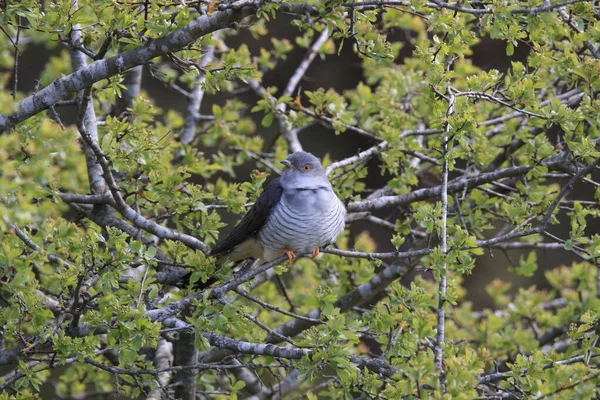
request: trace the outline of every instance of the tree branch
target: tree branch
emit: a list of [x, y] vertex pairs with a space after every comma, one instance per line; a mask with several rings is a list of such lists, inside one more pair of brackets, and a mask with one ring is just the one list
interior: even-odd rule
[[[298, 84], [305, 74], [308, 68], [321, 48], [329, 38], [328, 30], [325, 28], [310, 48], [288, 82], [281, 96], [291, 96]], [[280, 129], [284, 137], [288, 143], [292, 152], [302, 151], [302, 146], [298, 138], [298, 132], [290, 127], [285, 119], [279, 117]], [[284, 115], [287, 107], [285, 101], [277, 106], [277, 112]]]
[[80, 125], [79, 128], [83, 138], [93, 151], [103, 171], [103, 175], [113, 197], [117, 210], [127, 219], [140, 228], [152, 233], [161, 238], [180, 241], [192, 249], [200, 250], [207, 253], [209, 248], [201, 241], [191, 236], [171, 230], [147, 219], [133, 210], [123, 199], [112, 174], [109, 160], [97, 144], [92, 139], [85, 129], [84, 125]]
[[[428, 8], [432, 8], [438, 10], [445, 9], [475, 15], [481, 15], [492, 14], [499, 11], [488, 8], [469, 8], [460, 6], [463, 3], [451, 3], [435, 0], [431, 0], [423, 5]], [[540, 13], [553, 11], [560, 8], [579, 3], [592, 2], [591, 0], [571, 0], [561, 3], [551, 4], [544, 2], [539, 7], [514, 9], [510, 10], [510, 14], [527, 14], [535, 16]], [[345, 6], [355, 8], [375, 7], [394, 6], [412, 6], [409, 1], [395, 0], [372, 0], [370, 1], [346, 3]]]
[[[446, 134], [443, 139], [443, 146], [442, 155], [444, 160], [442, 172], [441, 201], [442, 202], [440, 236], [441, 242], [440, 246], [443, 254], [447, 254], [447, 226], [448, 204], [448, 176], [449, 172], [448, 153], [448, 145], [449, 135], [452, 129], [448, 120], [453, 113], [453, 110], [455, 97], [452, 89], [448, 86], [448, 94], [449, 100], [446, 115], [446, 124], [445, 128]], [[436, 340], [434, 348], [434, 361], [436, 370], [440, 372], [440, 382], [444, 387], [445, 383], [445, 375], [443, 367], [443, 347], [445, 339], [445, 309], [447, 285], [447, 263], [444, 261], [438, 272], [440, 276], [439, 280], [438, 301], [438, 306], [436, 310], [437, 318], [437, 327]]]
[[[165, 339], [161, 338], [158, 340], [156, 353], [154, 359], [154, 364], [157, 369], [162, 369], [170, 367], [173, 362], [173, 345]], [[165, 392], [164, 388], [168, 383], [170, 375], [170, 371], [165, 371], [157, 374], [156, 380], [159, 386], [159, 387], [151, 390], [146, 399], [149, 400], [161, 400], [161, 393]]]
[[228, 26], [232, 23], [252, 14], [262, 5], [263, 1], [258, 2], [248, 2], [248, 5], [216, 12], [209, 15], [202, 15], [187, 25], [168, 34], [161, 38], [149, 41], [134, 49], [106, 59], [96, 61], [68, 75], [55, 80], [51, 84], [29, 97], [19, 102], [17, 111], [8, 116], [0, 115], [0, 134], [4, 133], [21, 122], [66, 98], [71, 94], [90, 86], [94, 83], [118, 74], [145, 63], [154, 58], [180, 50], [202, 36]]
[[[407, 194], [391, 196], [383, 196], [372, 199], [367, 199], [350, 203], [347, 208], [349, 212], [369, 211], [387, 207], [404, 205], [441, 195], [442, 189], [442, 184], [431, 188], [419, 189]], [[533, 167], [529, 166], [519, 166], [517, 167], [510, 167], [492, 172], [482, 173], [477, 175], [469, 176], [464, 175], [448, 183], [448, 194], [452, 194], [473, 188], [505, 178], [522, 176], [528, 173]], [[568, 153], [562, 152], [541, 163], [549, 168], [562, 169], [568, 168], [564, 159]]]
[[[77, 94], [77, 102], [80, 108], [78, 116], [80, 124], [84, 126], [92, 141], [98, 143], [98, 136], [95, 112], [93, 102], [83, 98], [91, 93], [85, 90], [80, 90]], [[81, 142], [86, 160], [90, 189], [93, 194], [99, 194], [106, 191], [106, 185], [102, 176], [102, 170], [100, 166], [97, 162], [93, 152], [85, 142]], [[70, 42], [75, 45], [70, 49], [70, 54], [72, 69], [76, 72], [86, 68], [87, 65], [86, 56], [75, 46], [81, 43], [82, 36], [80, 24], [75, 24], [72, 29], [70, 36]], [[77, 0], [71, 0], [71, 7], [75, 10], [79, 9]]]
[[[200, 112], [201, 105], [204, 95], [204, 90], [202, 86], [206, 79], [206, 74], [204, 70], [199, 70], [196, 78], [194, 82], [194, 87], [189, 94], [187, 110], [184, 126], [180, 138], [181, 142], [185, 144], [191, 144], [196, 136], [197, 116]], [[203, 55], [198, 65], [203, 68], [213, 61], [215, 53], [215, 45], [209, 45], [202, 48]], [[215, 32], [213, 40], [218, 40], [218, 34]]]
[[174, 346], [174, 359], [176, 366], [186, 367], [177, 372], [174, 378], [175, 384], [175, 398], [183, 400], [195, 400], [196, 396], [196, 378], [199, 371], [194, 368], [197, 363], [197, 351], [195, 345], [195, 334], [193, 330], [183, 330], [178, 333], [179, 337]]
[[[221, 349], [226, 349], [243, 354], [262, 355], [292, 359], [300, 359], [304, 357], [312, 357], [313, 351], [309, 349], [279, 347], [271, 344], [253, 343], [235, 340], [218, 334], [213, 332], [203, 333], [203, 335], [210, 344]], [[351, 362], [357, 364], [359, 368], [366, 368], [383, 376], [390, 377], [398, 373], [397, 370], [382, 360], [378, 359], [369, 359], [351, 354], [349, 358]]]
[[331, 164], [326, 169], [326, 174], [329, 175], [334, 170], [366, 159], [371, 157], [387, 148], [389, 142], [383, 141], [378, 144], [370, 148], [355, 155]]
[[[578, 25], [577, 21], [573, 20], [570, 15], [566, 12], [561, 9], [557, 11], [561, 17], [576, 33], [581, 34], [585, 32]], [[600, 58], [600, 48], [595, 47], [590, 40], [585, 40], [584, 45], [590, 52], [594, 58]]]

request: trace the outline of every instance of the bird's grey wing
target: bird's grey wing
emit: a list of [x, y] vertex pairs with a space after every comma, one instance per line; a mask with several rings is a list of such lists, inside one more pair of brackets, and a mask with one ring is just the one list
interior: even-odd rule
[[265, 225], [270, 214], [274, 207], [280, 200], [282, 195], [283, 189], [280, 183], [280, 178], [277, 178], [266, 185], [263, 192], [248, 212], [240, 222], [227, 237], [217, 243], [210, 253], [211, 256], [227, 253], [250, 238], [255, 236], [261, 228]]

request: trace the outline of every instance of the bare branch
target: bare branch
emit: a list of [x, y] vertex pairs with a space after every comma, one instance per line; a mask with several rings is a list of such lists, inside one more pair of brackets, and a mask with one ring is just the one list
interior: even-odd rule
[[[451, 3], [435, 0], [424, 3], [424, 6], [430, 8], [438, 10], [445, 9], [475, 15], [480, 15], [493, 14], [496, 10], [488, 8], [470, 8], [461, 6], [461, 3]], [[573, 4], [591, 2], [591, 0], [572, 0], [554, 4], [543, 2], [539, 7], [514, 9], [510, 10], [510, 14], [523, 14], [536, 15], [540, 13], [553, 11]], [[375, 7], [394, 6], [411, 6], [410, 1], [396, 0], [370, 0], [370, 1], [346, 3], [345, 6], [355, 8]]]
[[346, 129], [357, 133], [362, 136], [379, 141], [381, 140], [381, 138], [372, 133], [358, 127], [340, 122], [328, 117], [323, 115], [319, 115], [310, 110], [303, 108], [301, 111], [305, 114], [316, 119], [318, 121], [327, 124], [330, 128], [334, 124], [338, 124]]
[[[564, 104], [571, 105], [575, 104], [580, 101], [584, 94], [581, 90], [576, 88], [556, 96], [555, 98], [560, 100]], [[526, 115], [519, 111], [517, 111], [512, 113], [504, 115], [500, 117], [493, 118], [477, 123], [478, 126], [491, 126], [501, 124], [511, 119], [522, 117]], [[545, 100], [539, 104], [541, 107], [551, 104], [554, 98]], [[494, 136], [489, 131], [487, 136]]]
[[[306, 72], [306, 71], [314, 59], [321, 48], [329, 38], [327, 29], [323, 29], [320, 35], [308, 51], [290, 79], [282, 94], [284, 96], [291, 96], [294, 90]], [[280, 129], [289, 145], [291, 152], [302, 151], [302, 146], [298, 138], [298, 132], [292, 129], [284, 119], [279, 118], [280, 125]], [[278, 113], [285, 114], [287, 106], [286, 103], [282, 103], [277, 106]]]
[[363, 160], [369, 158], [383, 150], [389, 145], [386, 141], [382, 141], [382, 142], [366, 150], [361, 152], [356, 155], [334, 163], [327, 167], [326, 170], [327, 176], [334, 170]]
[[55, 194], [60, 197], [64, 201], [67, 203], [95, 204], [104, 204], [115, 205], [114, 201], [110, 192], [105, 192], [100, 194], [88, 195], [83, 195], [70, 193], [58, 192]]
[[[200, 112], [200, 108], [204, 95], [204, 90], [202, 86], [206, 79], [206, 74], [204, 70], [199, 70], [196, 78], [194, 82], [195, 86], [189, 94], [187, 112], [183, 129], [180, 137], [181, 143], [188, 144], [192, 143], [196, 136], [197, 116]], [[203, 55], [199, 62], [199, 66], [203, 68], [213, 61], [215, 53], [215, 45], [209, 45], [202, 48]], [[218, 35], [216, 32], [213, 36], [213, 40], [218, 40]]]
[[[445, 375], [443, 367], [443, 347], [445, 339], [445, 309], [447, 285], [447, 265], [445, 260], [438, 272], [440, 276], [438, 295], [438, 306], [436, 310], [437, 318], [437, 327], [436, 340], [434, 348], [434, 359], [436, 370], [440, 372], [440, 382], [444, 387], [445, 383]], [[447, 226], [448, 204], [448, 176], [449, 172], [448, 161], [448, 135], [452, 129], [451, 124], [447, 121], [445, 129], [447, 135], [444, 137], [442, 154], [444, 159], [442, 172], [441, 201], [442, 205], [440, 235], [441, 242], [440, 246], [443, 254], [447, 254]], [[446, 115], [446, 120], [453, 114], [454, 101], [455, 99], [454, 93], [450, 87], [448, 87], [448, 94], [449, 100]]]
[[240, 148], [235, 148], [235, 150], [242, 152], [251, 158], [263, 164], [273, 171], [275, 173], [279, 175], [281, 174], [281, 170], [274, 165], [271, 161], [266, 158], [259, 155], [251, 151], [247, 150], [243, 150]]
[[[431, 188], [419, 189], [407, 194], [391, 196], [383, 196], [372, 199], [367, 199], [350, 203], [347, 208], [349, 212], [371, 211], [377, 209], [408, 204], [430, 198], [439, 196], [442, 191], [442, 184]], [[517, 167], [511, 167], [494, 171], [471, 176], [464, 175], [448, 183], [448, 194], [452, 194], [466, 190], [505, 178], [523, 176], [534, 167], [528, 166], [519, 166]], [[563, 152], [544, 161], [542, 164], [551, 169], [570, 169], [570, 165], [564, 160], [568, 153]]]
[[[170, 367], [173, 362], [173, 345], [169, 342], [162, 338], [158, 340], [156, 352], [154, 359], [154, 364], [157, 369], [162, 369]], [[160, 387], [150, 390], [146, 400], [161, 400], [161, 394], [166, 392], [165, 387], [169, 380], [170, 374], [168, 370], [157, 374], [158, 375], [156, 380], [159, 386]]]
[[494, 103], [500, 104], [514, 110], [519, 114], [522, 114], [543, 119], [549, 119], [546, 116], [523, 109], [520, 109], [492, 95], [482, 92], [468, 91], [466, 92], [456, 92], [454, 96], [457, 97], [461, 96], [478, 99], [484, 99]]
[[[79, 117], [79, 123], [84, 126], [91, 140], [98, 143], [98, 136], [95, 111], [93, 106], [93, 102], [83, 98], [90, 93], [84, 90], [80, 90], [77, 95], [79, 106], [80, 104]], [[93, 152], [85, 142], [81, 142], [86, 160], [90, 189], [93, 194], [98, 194], [106, 191], [106, 185], [102, 176], [102, 170], [100, 166], [97, 162]], [[70, 55], [72, 67], [75, 73], [86, 68], [87, 64], [86, 57], [79, 49], [73, 46], [70, 50]], [[81, 26], [75, 23], [70, 35], [70, 41], [74, 44], [80, 44], [82, 39]], [[79, 9], [77, 0], [71, 0], [71, 7], [75, 10]]]
[[288, 82], [282, 94], [284, 96], [291, 96], [301, 80], [304, 76], [309, 67], [322, 47], [327, 41], [329, 37], [327, 29], [323, 29], [320, 35], [307, 52], [301, 62], [298, 66]]
[[[440, 185], [431, 188], [419, 189], [407, 194], [391, 196], [383, 196], [373, 199], [368, 199], [350, 203], [347, 208], [349, 212], [364, 211], [369, 211], [386, 207], [403, 205], [429, 198], [440, 196], [443, 187]], [[449, 183], [448, 188], [448, 193], [451, 194], [467, 189], [468, 190], [478, 186], [505, 178], [525, 175], [533, 167], [525, 166], [507, 168], [492, 172], [471, 176], [463, 176]]]
[[[271, 344], [253, 343], [235, 340], [212, 332], [202, 334], [214, 346], [222, 349], [226, 349], [243, 354], [264, 355], [292, 359], [300, 359], [304, 357], [311, 357], [312, 351], [308, 349], [290, 348], [279, 347]], [[394, 368], [382, 360], [378, 359], [367, 359], [359, 356], [351, 355], [349, 360], [356, 364], [361, 368], [367, 368], [372, 371], [390, 377], [398, 372]]]
[[20, 26], [21, 22], [21, 16], [17, 16], [17, 21], [19, 25], [16, 30], [16, 36], [14, 42], [8, 33], [2, 27], [2, 30], [5, 34], [13, 46], [15, 51], [14, 59], [13, 72], [13, 79], [12, 96], [13, 100], [16, 100], [17, 90], [18, 86], [19, 58], [20, 54], [19, 45], [21, 30]]
[[264, 308], [269, 309], [290, 317], [298, 319], [317, 324], [322, 324], [325, 322], [320, 320], [310, 318], [293, 313], [282, 309], [265, 302], [260, 299], [249, 294], [244, 290], [239, 287], [233, 290], [240, 295], [258, 304]]
[[179, 337], [174, 346], [174, 360], [176, 365], [184, 368], [177, 372], [174, 378], [175, 383], [175, 398], [185, 400], [195, 400], [196, 396], [196, 378], [199, 371], [193, 367], [197, 364], [197, 351], [195, 345], [195, 334], [193, 330], [183, 330], [179, 332]]

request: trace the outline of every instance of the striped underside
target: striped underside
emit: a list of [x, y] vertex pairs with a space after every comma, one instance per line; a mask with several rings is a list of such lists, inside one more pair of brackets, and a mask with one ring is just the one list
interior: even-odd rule
[[267, 223], [259, 233], [259, 240], [264, 249], [264, 259], [270, 259], [280, 256], [284, 247], [299, 254], [311, 252], [317, 247], [321, 247], [334, 242], [339, 234], [343, 231], [345, 223], [345, 207], [330, 188], [322, 188], [327, 191], [317, 194], [320, 200], [317, 207], [311, 205], [311, 193], [307, 193], [307, 202], [293, 203], [286, 200], [286, 196], [282, 196], [281, 200], [269, 217]]

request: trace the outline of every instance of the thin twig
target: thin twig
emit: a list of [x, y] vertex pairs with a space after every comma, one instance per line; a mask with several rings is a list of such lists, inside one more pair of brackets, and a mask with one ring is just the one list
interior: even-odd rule
[[[436, 370], [440, 371], [440, 383], [445, 387], [445, 374], [443, 368], [443, 347], [445, 339], [445, 307], [447, 287], [447, 265], [445, 260], [440, 267], [439, 273], [440, 277], [438, 294], [439, 298], [436, 311], [437, 317], [437, 329], [436, 340], [434, 348], [434, 359]], [[445, 129], [446, 133], [443, 144], [443, 156], [444, 160], [442, 174], [442, 178], [441, 199], [442, 207], [440, 235], [441, 243], [440, 247], [443, 254], [447, 254], [447, 226], [448, 204], [448, 176], [449, 172], [448, 153], [448, 145], [449, 135], [452, 129], [450, 124], [447, 120]], [[449, 101], [445, 119], [449, 119], [453, 112], [454, 102], [455, 98], [452, 89], [448, 86], [448, 95]]]
[[209, 249], [204, 243], [194, 237], [175, 231], [157, 224], [147, 219], [133, 210], [124, 200], [113, 176], [110, 165], [110, 161], [99, 146], [92, 139], [83, 125], [79, 123], [79, 129], [82, 137], [95, 154], [96, 158], [102, 169], [103, 175], [115, 202], [115, 206], [124, 217], [138, 227], [147, 231], [161, 238], [180, 241], [192, 249], [200, 250], [207, 253]]
[[388, 142], [383, 141], [378, 144], [370, 148], [355, 155], [331, 164], [326, 169], [326, 174], [330, 175], [333, 170], [364, 160], [369, 158], [383, 150], [388, 146]]
[[21, 22], [21, 16], [18, 16], [17, 19], [18, 27], [17, 25], [15, 41], [12, 43], [14, 47], [15, 51], [13, 70], [13, 80], [12, 97], [14, 101], [16, 98], [18, 83], [18, 68], [20, 52], [18, 47], [19, 43], [21, 30], [20, 26]]
[[[293, 92], [320, 50], [329, 37], [327, 29], [323, 29], [320, 35], [307, 52], [288, 82], [282, 94], [284, 96], [291, 96]], [[280, 126], [284, 137], [288, 143], [292, 152], [302, 151], [302, 146], [298, 138], [298, 132], [292, 129], [284, 119], [279, 118]], [[285, 114], [287, 106], [285, 101], [277, 106], [278, 114]]]
[[316, 324], [324, 324], [325, 322], [318, 319], [309, 318], [280, 308], [272, 305], [263, 301], [262, 300], [247, 293], [245, 290], [238, 287], [234, 291], [240, 295], [258, 304], [264, 308], [269, 309], [287, 316]]
[[483, 99], [499, 104], [503, 105], [512, 109], [516, 111], [517, 113], [539, 118], [544, 119], [549, 119], [546, 116], [536, 113], [522, 109], [520, 109], [496, 97], [484, 92], [466, 91], [468, 92], [457, 92], [453, 95], [456, 97], [461, 96], [478, 99]]

